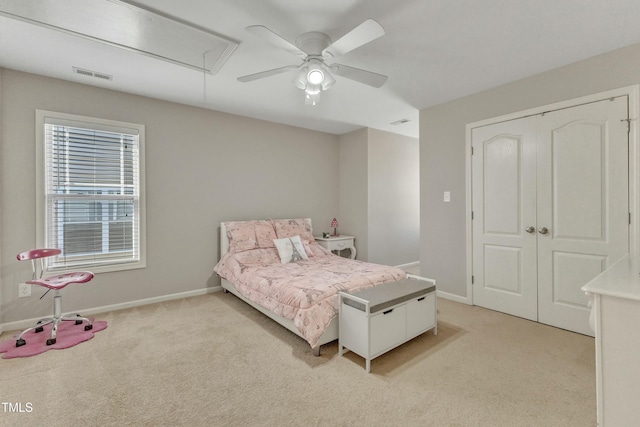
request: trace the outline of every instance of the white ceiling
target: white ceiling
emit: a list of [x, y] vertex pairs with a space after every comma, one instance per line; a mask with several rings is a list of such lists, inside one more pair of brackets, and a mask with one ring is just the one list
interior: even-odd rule
[[[622, 47], [640, 42], [640, 0], [335, 0], [138, 0], [131, 3], [210, 31], [240, 44], [217, 74], [211, 75], [84, 38], [0, 16], [0, 67], [8, 68], [251, 117], [338, 134], [367, 126], [418, 138], [418, 112], [422, 109]], [[303, 93], [292, 84], [293, 74], [282, 74], [249, 83], [238, 82], [236, 77], [300, 62], [297, 58], [268, 44], [245, 30], [248, 25], [263, 25], [293, 42], [298, 34], [320, 30], [336, 40], [368, 18], [376, 19], [387, 31], [384, 36], [339, 58], [336, 62], [388, 75], [389, 79], [382, 88], [376, 89], [336, 76], [336, 85], [323, 95], [319, 106], [304, 106]], [[105, 81], [72, 73], [73, 66], [113, 75], [113, 81]], [[394, 126], [389, 123], [408, 118], [409, 123]]]

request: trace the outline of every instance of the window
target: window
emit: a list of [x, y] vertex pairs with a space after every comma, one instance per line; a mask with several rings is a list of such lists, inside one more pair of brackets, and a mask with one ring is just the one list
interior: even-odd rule
[[145, 267], [143, 162], [144, 154], [144, 126], [38, 110], [37, 115], [38, 188], [37, 197], [39, 246], [58, 248], [63, 252], [48, 263], [49, 270], [88, 269], [96, 272]]

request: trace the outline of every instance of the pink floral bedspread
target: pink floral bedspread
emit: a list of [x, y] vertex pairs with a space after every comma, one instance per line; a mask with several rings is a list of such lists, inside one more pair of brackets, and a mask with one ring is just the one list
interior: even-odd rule
[[291, 320], [311, 346], [315, 347], [326, 328], [338, 312], [338, 291], [356, 291], [380, 284], [399, 280], [405, 277], [406, 273], [402, 269], [338, 257], [313, 242], [313, 256], [306, 260], [282, 265], [275, 248], [256, 249], [232, 254], [225, 254], [214, 269], [217, 274], [233, 283], [237, 290], [249, 300], [281, 316]]

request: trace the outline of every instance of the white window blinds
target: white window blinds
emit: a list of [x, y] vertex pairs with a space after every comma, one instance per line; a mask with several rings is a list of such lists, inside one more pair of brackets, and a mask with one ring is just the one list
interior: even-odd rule
[[59, 248], [63, 251], [56, 259], [49, 263], [49, 269], [88, 268], [140, 262], [140, 148], [139, 133], [134, 129], [120, 129], [116, 127], [83, 122], [45, 118], [44, 126], [45, 208], [45, 246]]

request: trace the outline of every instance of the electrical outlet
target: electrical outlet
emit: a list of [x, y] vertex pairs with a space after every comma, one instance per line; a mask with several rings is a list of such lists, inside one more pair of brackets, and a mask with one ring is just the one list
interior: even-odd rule
[[22, 283], [18, 285], [18, 297], [27, 297], [31, 296], [31, 284]]

